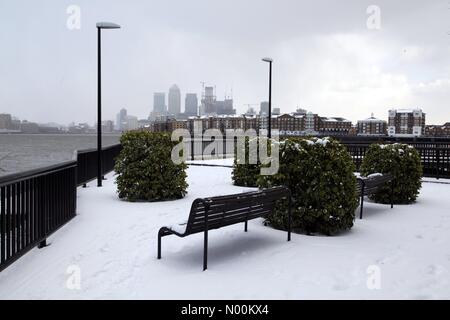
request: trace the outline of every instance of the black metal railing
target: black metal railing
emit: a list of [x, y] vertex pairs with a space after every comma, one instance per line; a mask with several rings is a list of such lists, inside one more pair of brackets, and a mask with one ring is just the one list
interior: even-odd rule
[[[77, 185], [79, 186], [84, 185], [88, 182], [93, 180], [97, 178], [97, 149], [88, 149], [86, 150], [81, 150], [76, 152], [78, 170], [77, 179]], [[115, 159], [119, 154], [122, 148], [120, 144], [109, 146], [102, 149], [102, 174], [106, 174], [114, 170]]]
[[[82, 185], [96, 178], [97, 172], [97, 153], [95, 149], [76, 151], [76, 160], [70, 161], [55, 165], [0, 177], [0, 271], [6, 268], [35, 246], [44, 247], [49, 236], [73, 218], [76, 214], [76, 204], [77, 186]], [[102, 149], [102, 159], [103, 175], [113, 170], [115, 159], [121, 149], [121, 145], [114, 145]]]
[[[408, 138], [404, 137], [400, 138], [388, 137], [337, 137], [347, 148], [358, 171], [368, 148], [373, 143], [404, 143], [412, 146], [417, 149], [420, 155], [423, 168], [423, 174], [425, 177], [444, 178], [450, 178], [450, 139], [424, 138]], [[220, 158], [233, 157], [233, 153], [227, 152], [227, 147], [231, 141], [225, 137], [216, 140], [213, 138], [200, 138], [202, 137], [189, 138], [184, 141], [188, 155], [188, 160], [199, 160], [212, 158], [211, 156]], [[206, 148], [209, 148], [206, 153], [207, 155], [204, 154]], [[215, 151], [210, 153], [211, 148]], [[223, 152], [218, 154], [218, 150]], [[281, 140], [286, 137], [280, 137]]]
[[31, 249], [37, 245], [41, 247], [46, 246], [46, 238], [74, 217], [76, 210], [76, 174], [77, 164], [75, 160], [64, 163], [21, 173], [0, 177], [0, 272]]
[[[442, 178], [450, 178], [450, 147], [444, 146], [440, 143], [413, 143], [407, 143], [415, 148], [419, 153], [423, 169], [423, 174], [425, 177]], [[370, 145], [371, 144], [353, 143], [349, 143], [343, 142], [346, 146], [356, 166], [358, 171], [366, 152]]]

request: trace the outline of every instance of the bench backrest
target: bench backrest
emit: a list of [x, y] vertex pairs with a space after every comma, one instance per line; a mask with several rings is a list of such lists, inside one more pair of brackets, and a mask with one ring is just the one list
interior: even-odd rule
[[391, 181], [392, 181], [393, 177], [391, 174], [385, 174], [381, 175], [368, 178], [364, 178], [364, 177], [358, 179], [359, 182], [358, 187], [358, 191], [361, 191], [364, 184], [364, 194], [370, 194], [376, 192], [379, 188], [383, 186], [387, 183]]
[[276, 187], [265, 189], [258, 191], [201, 199], [197, 199], [193, 202], [185, 233], [190, 234], [204, 231], [206, 218], [205, 211], [207, 216], [208, 229], [214, 229], [265, 216], [272, 212], [277, 201], [290, 196], [290, 192], [288, 188], [284, 187]]

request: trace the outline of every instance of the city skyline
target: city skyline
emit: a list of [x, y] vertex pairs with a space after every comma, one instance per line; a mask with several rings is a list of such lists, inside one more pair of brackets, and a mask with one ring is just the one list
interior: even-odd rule
[[[273, 104], [288, 113], [299, 107], [325, 114], [339, 114], [353, 121], [364, 118], [370, 113], [383, 114], [385, 109], [419, 107], [427, 110], [432, 124], [448, 118], [447, 103], [450, 99], [450, 48], [447, 4], [443, 2], [426, 3], [421, 1], [377, 1], [381, 15], [380, 28], [367, 28], [370, 16], [369, 3], [347, 0], [344, 11], [341, 4], [323, 0], [313, 3], [285, 0], [281, 4], [268, 1], [224, 1], [212, 3], [200, 0], [145, 3], [137, 0], [133, 7], [118, 1], [81, 1], [76, 4], [80, 10], [80, 29], [68, 29], [67, 24], [69, 3], [49, 5], [28, 1], [26, 11], [21, 3], [2, 2], [0, 13], [2, 43], [5, 49], [0, 52], [0, 108], [2, 112], [13, 113], [23, 119], [44, 122], [51, 116], [53, 122], [94, 122], [96, 117], [96, 50], [95, 21], [108, 20], [120, 23], [123, 29], [104, 35], [103, 65], [103, 110], [105, 118], [112, 119], [122, 106], [144, 119], [152, 109], [152, 94], [159, 91], [164, 92], [176, 81], [183, 97], [186, 92], [201, 94], [201, 82], [217, 85], [219, 99], [232, 91], [237, 113], [245, 113], [245, 105], [267, 100], [267, 70], [260, 57], [269, 56], [274, 59], [273, 82]], [[416, 21], [427, 21], [426, 27]]]

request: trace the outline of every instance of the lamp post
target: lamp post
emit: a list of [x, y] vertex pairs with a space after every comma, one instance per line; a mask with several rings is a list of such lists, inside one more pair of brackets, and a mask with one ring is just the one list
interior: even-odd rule
[[102, 131], [101, 108], [101, 29], [117, 29], [121, 26], [114, 23], [106, 22], [98, 22], [96, 25], [98, 37], [98, 108], [97, 131], [97, 183], [98, 187], [102, 187], [102, 161], [101, 157], [102, 149]]
[[272, 107], [271, 100], [272, 92], [272, 67], [273, 59], [267, 57], [262, 59], [262, 61], [270, 63], [269, 64], [269, 106], [268, 125], [268, 137], [270, 140], [271, 136], [271, 119]]

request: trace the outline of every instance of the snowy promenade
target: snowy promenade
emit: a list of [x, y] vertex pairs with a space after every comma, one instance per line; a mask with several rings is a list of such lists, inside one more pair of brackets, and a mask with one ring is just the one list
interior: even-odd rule
[[[418, 202], [414, 205], [390, 207], [366, 202], [363, 220], [356, 220], [353, 230], [335, 237], [310, 236], [294, 234], [291, 243], [286, 242], [286, 233], [263, 226], [260, 219], [249, 222], [249, 233], [243, 233], [243, 225], [235, 225], [210, 232], [209, 249], [209, 270], [202, 272], [203, 234], [197, 234], [183, 239], [172, 236], [163, 239], [163, 260], [156, 260], [157, 231], [161, 226], [183, 221], [188, 216], [191, 203], [195, 198], [248, 191], [249, 188], [234, 187], [231, 182], [231, 168], [191, 166], [188, 170], [189, 193], [183, 200], [155, 203], [128, 203], [117, 199], [113, 175], [109, 175], [104, 187], [96, 188], [92, 182], [87, 189], [78, 189], [77, 217], [49, 238], [50, 246], [42, 250], [34, 249], [0, 274], [0, 299], [105, 299], [109, 298], [160, 299], [304, 299], [317, 298], [346, 299], [411, 299], [450, 298], [450, 184], [424, 183]], [[368, 267], [378, 266], [381, 273], [381, 288], [372, 290], [367, 287]], [[81, 289], [70, 288], [67, 284], [73, 270], [80, 270]]]

